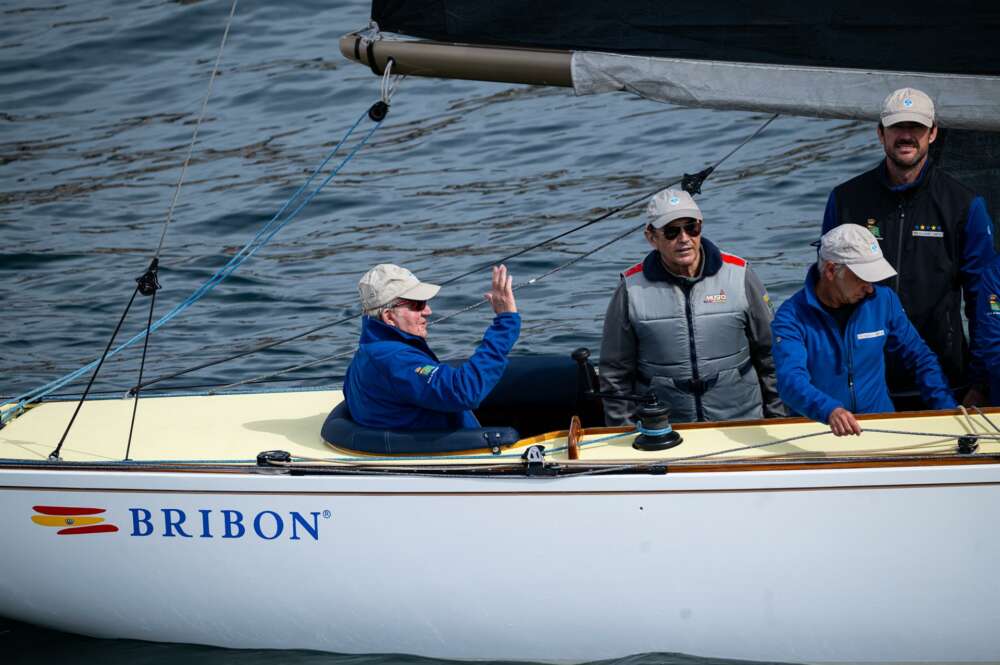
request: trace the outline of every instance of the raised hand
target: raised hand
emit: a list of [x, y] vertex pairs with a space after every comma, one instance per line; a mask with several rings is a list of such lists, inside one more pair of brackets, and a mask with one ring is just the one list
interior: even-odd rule
[[503, 265], [498, 266], [494, 266], [492, 270], [492, 288], [490, 292], [485, 294], [485, 298], [489, 301], [495, 313], [516, 312], [517, 309], [512, 287], [513, 279], [508, 273], [507, 268]]

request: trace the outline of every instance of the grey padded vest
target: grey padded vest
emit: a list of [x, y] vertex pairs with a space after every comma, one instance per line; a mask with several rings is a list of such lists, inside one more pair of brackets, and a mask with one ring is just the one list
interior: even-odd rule
[[692, 285], [686, 298], [683, 289], [670, 283], [649, 281], [640, 270], [630, 270], [624, 276], [628, 297], [630, 320], [638, 340], [637, 389], [641, 393], [651, 386], [661, 400], [670, 405], [672, 422], [710, 421], [763, 418], [763, 408], [757, 373], [752, 365], [747, 332], [748, 307], [745, 282], [746, 262], [724, 253], [722, 267], [715, 275], [706, 276]]

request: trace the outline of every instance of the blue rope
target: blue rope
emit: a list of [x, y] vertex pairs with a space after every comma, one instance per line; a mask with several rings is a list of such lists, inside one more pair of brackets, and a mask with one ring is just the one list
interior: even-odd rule
[[[284, 219], [278, 222], [281, 216], [302, 193], [336, 154], [368, 114], [366, 109], [335, 147], [307, 179], [253, 238], [208, 280], [183, 301], [149, 327], [149, 332], [156, 330], [180, 314], [207, 294], [264, 246], [283, 228], [293, 220], [346, 165], [368, 141], [382, 123], [377, 121], [364, 137], [326, 178]], [[73, 381], [96, 366], [97, 359], [73, 372], [33, 390], [0, 403], [0, 408], [13, 404], [17, 406], [0, 413], [0, 424], [5, 423], [23, 411], [25, 406], [36, 401]], [[108, 353], [108, 357], [112, 356], [145, 337], [148, 331], [144, 330]]]
[[669, 424], [667, 427], [659, 429], [645, 429], [640, 421], [636, 430], [641, 434], [649, 436], [660, 436], [668, 434], [673, 431], [671, 426]]

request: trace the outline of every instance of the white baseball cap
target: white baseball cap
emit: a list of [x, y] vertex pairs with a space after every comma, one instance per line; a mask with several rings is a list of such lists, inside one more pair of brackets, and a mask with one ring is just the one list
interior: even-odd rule
[[666, 189], [659, 192], [653, 196], [647, 207], [647, 213], [651, 219], [650, 224], [655, 228], [661, 228], [672, 221], [682, 218], [693, 218], [703, 221], [702, 213], [690, 194], [683, 190]]
[[930, 97], [922, 91], [911, 88], [903, 88], [895, 91], [884, 99], [880, 116], [882, 125], [886, 127], [903, 122], [915, 122], [928, 127], [933, 127], [935, 119], [935, 113], [934, 104]]
[[845, 265], [861, 279], [873, 283], [894, 277], [897, 273], [885, 259], [877, 240], [865, 227], [851, 223], [844, 223], [832, 229], [822, 236], [820, 244], [819, 257], [824, 260]]
[[413, 273], [406, 269], [393, 264], [380, 264], [367, 271], [358, 284], [362, 307], [366, 310], [370, 310], [390, 304], [399, 297], [414, 300], [428, 300], [434, 297], [441, 289], [438, 285], [420, 282]]

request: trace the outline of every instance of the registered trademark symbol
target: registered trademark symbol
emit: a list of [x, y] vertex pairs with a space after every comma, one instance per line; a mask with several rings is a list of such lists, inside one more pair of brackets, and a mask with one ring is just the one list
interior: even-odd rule
[[331, 511], [325, 509], [322, 513], [322, 517], [325, 519], [329, 519], [332, 515]]

